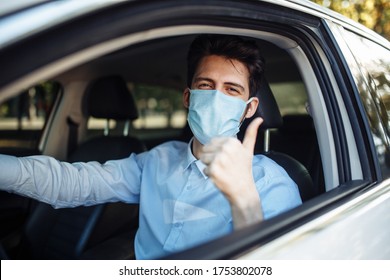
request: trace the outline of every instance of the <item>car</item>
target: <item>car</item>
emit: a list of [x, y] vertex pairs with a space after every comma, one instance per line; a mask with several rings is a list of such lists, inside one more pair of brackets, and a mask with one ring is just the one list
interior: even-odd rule
[[[163, 1], [32, 1], [10, 2], [0, 9], [0, 153], [19, 156], [48, 155], [62, 161], [104, 161], [128, 156], [131, 152], [143, 152], [169, 140], [189, 141], [192, 136], [186, 124], [186, 111], [182, 104], [182, 93], [186, 86], [186, 52], [191, 41], [198, 34], [232, 34], [255, 40], [262, 50], [266, 63], [259, 113], [266, 119], [259, 132], [255, 152], [265, 154], [279, 163], [298, 184], [303, 204], [274, 218], [249, 226], [222, 237], [165, 257], [171, 259], [388, 259], [390, 255], [390, 149], [390, 43], [383, 37], [357, 23], [309, 1], [252, 1], [240, 0], [206, 1], [167, 0]], [[138, 206], [124, 203], [109, 203], [97, 206], [57, 209], [29, 198], [1, 191], [0, 195], [1, 259], [133, 259], [132, 240], [138, 226]]]

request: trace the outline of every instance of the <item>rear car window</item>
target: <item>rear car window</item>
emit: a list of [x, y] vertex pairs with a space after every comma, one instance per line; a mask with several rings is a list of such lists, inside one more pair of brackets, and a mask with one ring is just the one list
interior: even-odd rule
[[274, 95], [280, 111], [282, 116], [289, 115], [298, 115], [307, 114], [307, 95], [305, 86], [302, 81], [288, 81], [286, 82], [270, 83], [270, 86]]
[[134, 126], [136, 129], [149, 128], [183, 128], [186, 123], [186, 112], [183, 103], [182, 91], [176, 89], [146, 84], [132, 84], [130, 86], [135, 96], [139, 112], [139, 118], [134, 122]]
[[[134, 83], [130, 82], [127, 85], [135, 100], [137, 107], [139, 117], [130, 123], [128, 135], [137, 137], [143, 141], [149, 149], [161, 143], [171, 139], [176, 139], [180, 138], [186, 125], [187, 112], [183, 104], [183, 94], [182, 90], [165, 86], [159, 86], [143, 83]], [[125, 121], [97, 119], [91, 117], [88, 121], [88, 125], [87, 138], [98, 135], [101, 135], [107, 126], [109, 135], [123, 135], [125, 126], [127, 126]]]
[[60, 85], [56, 82], [48, 81], [33, 86], [21, 92], [16, 96], [6, 100], [0, 104], [0, 148], [31, 149], [37, 149], [42, 132], [49, 118], [55, 102], [59, 95]]
[[[133, 121], [132, 125], [134, 130], [155, 129], [178, 128], [183, 128], [186, 123], [186, 111], [183, 105], [182, 92], [176, 89], [164, 87], [145, 84], [141, 84], [129, 83], [128, 86], [133, 95], [136, 102], [139, 115], [137, 120]], [[88, 130], [102, 130], [107, 124], [106, 120], [102, 119], [96, 119], [92, 117], [88, 120]], [[108, 120], [109, 128], [113, 134], [119, 129], [120, 131], [121, 124], [114, 120]]]

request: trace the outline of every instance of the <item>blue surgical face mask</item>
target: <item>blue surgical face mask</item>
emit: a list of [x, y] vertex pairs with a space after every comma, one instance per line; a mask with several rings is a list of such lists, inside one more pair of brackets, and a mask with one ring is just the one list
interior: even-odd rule
[[188, 123], [194, 135], [199, 141], [202, 144], [208, 144], [213, 137], [224, 136], [229, 137], [234, 136], [238, 133], [242, 118], [246, 110], [247, 105], [252, 101], [252, 98], [246, 102], [239, 98], [235, 97], [229, 96], [217, 90], [190, 90], [190, 101], [188, 117]]

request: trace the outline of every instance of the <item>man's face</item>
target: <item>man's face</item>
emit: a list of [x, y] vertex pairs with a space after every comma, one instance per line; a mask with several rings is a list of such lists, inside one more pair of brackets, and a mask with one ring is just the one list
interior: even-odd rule
[[[195, 72], [191, 86], [191, 89], [212, 90], [218, 90], [227, 95], [242, 99], [247, 102], [250, 96], [249, 81], [249, 72], [246, 66], [242, 63], [236, 60], [227, 59], [223, 56], [211, 55], [203, 58]], [[259, 102], [257, 97], [254, 97], [248, 105], [246, 112], [243, 118], [249, 118], [253, 116], [256, 111]], [[185, 107], [189, 109], [190, 95], [188, 88], [184, 90], [183, 101]]]
[[249, 99], [250, 92], [249, 91], [249, 72], [246, 66], [242, 63], [236, 60], [227, 59], [221, 56], [211, 55], [203, 58], [200, 63], [195, 73], [191, 86], [192, 89], [211, 90], [219, 90], [225, 94], [239, 98], [245, 101]]
[[[242, 63], [236, 60], [228, 59], [224, 57], [215, 55], [211, 55], [203, 58], [195, 72], [191, 85], [191, 89], [208, 90], [217, 90], [229, 96], [243, 100], [246, 104], [250, 96], [249, 85], [249, 72], [246, 66]], [[239, 121], [252, 117], [255, 113], [258, 105], [258, 97], [253, 97], [246, 107], [246, 109]], [[190, 90], [186, 88], [183, 94], [183, 103], [186, 108], [190, 108]], [[202, 144], [195, 136], [194, 147], [194, 153], [198, 158], [199, 148]], [[217, 108], [210, 107], [209, 110], [214, 110]], [[211, 118], [208, 122], [214, 122]]]

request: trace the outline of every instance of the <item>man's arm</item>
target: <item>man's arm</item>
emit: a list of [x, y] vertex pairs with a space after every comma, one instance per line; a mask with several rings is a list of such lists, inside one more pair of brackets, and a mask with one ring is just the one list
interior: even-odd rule
[[[96, 162], [69, 164], [71, 163], [61, 162], [53, 158], [45, 156], [36, 156], [19, 158], [11, 156], [0, 155], [0, 189], [26, 196], [48, 203], [58, 208], [65, 207], [73, 207], [81, 205], [91, 205], [104, 202], [122, 201], [129, 202], [137, 202], [139, 192], [136, 188], [132, 189], [128, 186], [127, 182], [133, 182], [132, 186], [139, 186], [139, 168], [133, 156], [124, 160], [110, 161], [103, 165]], [[131, 172], [124, 172], [125, 169]]]
[[215, 184], [224, 194], [229, 201], [231, 206], [234, 226], [237, 229], [263, 220], [263, 216], [261, 204], [261, 200], [257, 191], [253, 176], [252, 167], [253, 155], [258, 129], [263, 120], [260, 118], [255, 118], [247, 128], [242, 144], [238, 139], [225, 137], [213, 139], [210, 144], [204, 146], [200, 159], [206, 164], [205, 174], [211, 178]]

